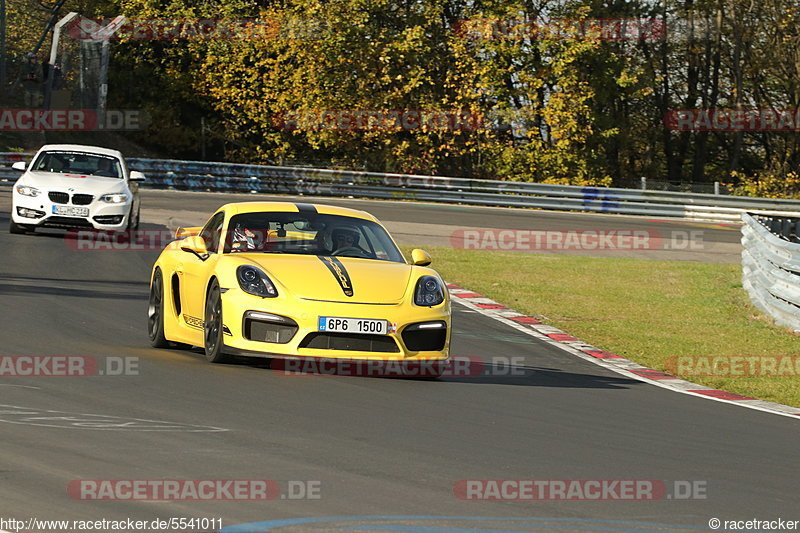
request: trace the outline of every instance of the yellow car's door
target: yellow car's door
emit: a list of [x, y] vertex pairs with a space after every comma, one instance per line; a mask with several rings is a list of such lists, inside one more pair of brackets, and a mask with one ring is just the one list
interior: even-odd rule
[[221, 252], [222, 238], [222, 231], [224, 220], [224, 212], [217, 212], [209, 221], [203, 229], [200, 234], [205, 242], [207, 253], [203, 258], [192, 252], [185, 252], [183, 259], [178, 266], [178, 271], [181, 278], [181, 296], [184, 318], [187, 326], [197, 329], [202, 329], [205, 311], [205, 300], [208, 281], [215, 270]]

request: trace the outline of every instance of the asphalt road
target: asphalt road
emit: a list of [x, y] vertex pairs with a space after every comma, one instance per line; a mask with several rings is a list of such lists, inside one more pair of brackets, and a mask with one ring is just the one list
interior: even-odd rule
[[[348, 517], [348, 526], [284, 525], [282, 531], [466, 531], [708, 531], [707, 520], [800, 519], [796, 458], [800, 425], [788, 418], [678, 394], [614, 374], [455, 305], [453, 354], [459, 356], [518, 358], [517, 374], [451, 378], [436, 381], [320, 376], [287, 376], [258, 364], [210, 365], [198, 351], [149, 349], [146, 333], [147, 279], [157, 251], [77, 251], [60, 232], [21, 236], [7, 234], [7, 208], [0, 216], [0, 356], [61, 355], [94, 357], [102, 369], [124, 360], [135, 366], [127, 374], [79, 377], [0, 377], [0, 518], [79, 520], [197, 517], [220, 518], [224, 526], [299, 518]], [[464, 501], [454, 496], [454, 485], [464, 479], [657, 480], [670, 488], [679, 480], [704, 488], [704, 498], [665, 498], [654, 501]], [[255, 501], [83, 501], [67, 490], [73, 480], [121, 480], [267, 479], [277, 481], [285, 498], [291, 486], [310, 481], [319, 487], [319, 499]], [[464, 208], [438, 208], [447, 211], [449, 223], [513, 228], [525, 215]], [[376, 204], [368, 209], [382, 218], [436, 225], [435, 208]], [[148, 210], [169, 209], [190, 204], [185, 199], [147, 192]], [[397, 521], [392, 526], [364, 525], [353, 516], [455, 516]], [[584, 223], [576, 215], [536, 214], [554, 227]], [[730, 243], [730, 230], [710, 228], [705, 239]], [[191, 206], [209, 211], [223, 198], [211, 195]], [[594, 217], [591, 224], [619, 225], [623, 217]], [[483, 517], [479, 527], [466, 517]], [[640, 225], [681, 224], [635, 221]]]

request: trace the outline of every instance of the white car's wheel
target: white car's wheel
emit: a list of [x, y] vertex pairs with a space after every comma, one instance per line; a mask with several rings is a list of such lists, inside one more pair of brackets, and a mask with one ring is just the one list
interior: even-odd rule
[[29, 228], [31, 227], [24, 226], [17, 224], [11, 219], [9, 227], [9, 232], [12, 234], [23, 234], [35, 231], [34, 228]]
[[132, 208], [129, 214], [126, 230], [128, 232], [138, 231], [140, 220], [140, 210], [141, 209], [137, 208], [135, 215]]

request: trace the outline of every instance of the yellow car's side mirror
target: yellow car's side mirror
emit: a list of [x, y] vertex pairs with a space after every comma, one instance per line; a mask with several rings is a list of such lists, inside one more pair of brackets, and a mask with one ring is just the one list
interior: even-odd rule
[[412, 264], [420, 266], [427, 266], [431, 264], [432, 260], [431, 256], [423, 250], [419, 249], [414, 249], [411, 253]]
[[180, 242], [180, 247], [182, 251], [193, 253], [203, 260], [207, 259], [209, 254], [204, 241], [204, 239], [200, 236], [195, 235], [187, 237]]
[[202, 227], [178, 227], [175, 233], [175, 237], [178, 239], [184, 239], [189, 236], [198, 235], [202, 229]]

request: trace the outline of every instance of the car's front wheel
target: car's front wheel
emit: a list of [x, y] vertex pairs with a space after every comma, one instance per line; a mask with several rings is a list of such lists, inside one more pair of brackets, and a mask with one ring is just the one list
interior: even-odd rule
[[11, 219], [9, 227], [9, 232], [12, 234], [24, 234], [31, 230], [26, 226], [18, 225]]
[[209, 288], [206, 298], [204, 326], [204, 340], [205, 356], [208, 361], [214, 363], [223, 363], [228, 361], [229, 357], [222, 352], [223, 344], [223, 332], [222, 307], [220, 286], [215, 279]]
[[128, 219], [128, 223], [126, 229], [127, 232], [131, 232], [138, 231], [140, 223], [140, 208], [137, 208], [135, 215], [132, 207]]

